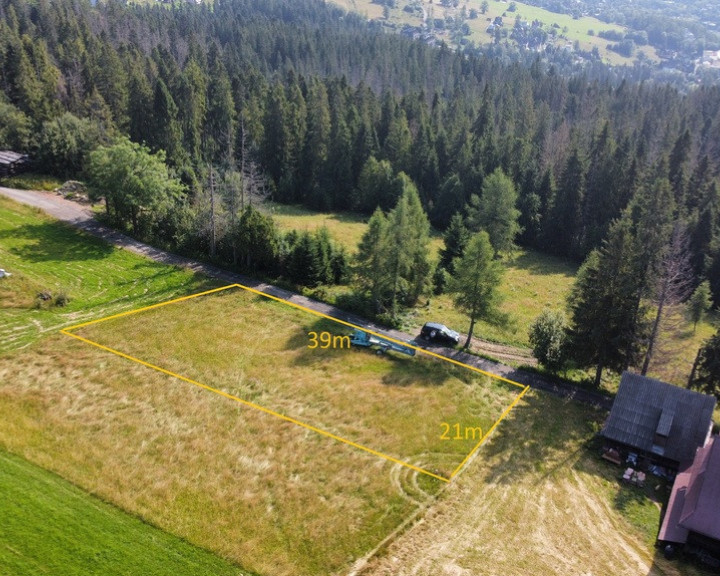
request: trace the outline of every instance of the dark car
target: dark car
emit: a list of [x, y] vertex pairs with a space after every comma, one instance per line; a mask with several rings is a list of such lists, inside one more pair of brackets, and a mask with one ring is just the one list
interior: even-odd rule
[[460, 336], [459, 333], [450, 329], [446, 325], [435, 323], [426, 323], [421, 330], [421, 335], [426, 339], [432, 341], [443, 342], [454, 345], [458, 344], [460, 340]]

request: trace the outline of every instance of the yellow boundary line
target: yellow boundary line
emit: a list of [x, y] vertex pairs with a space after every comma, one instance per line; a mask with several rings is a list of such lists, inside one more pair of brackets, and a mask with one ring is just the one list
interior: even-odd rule
[[463, 468], [470, 459], [500, 423], [510, 412], [527, 392], [530, 388], [529, 386], [525, 386], [525, 388], [505, 410], [501, 416], [485, 434], [471, 451], [451, 474], [450, 479], [454, 478]]
[[[448, 483], [456, 476], [499, 424], [510, 412], [530, 388], [505, 378], [441, 355], [356, 325], [283, 299], [240, 284], [232, 284], [217, 288], [124, 312], [61, 329], [60, 333], [154, 370], [194, 385], [270, 415], [312, 431], [439, 480]], [[330, 320], [394, 342], [428, 355], [510, 384], [523, 389], [455, 470], [451, 474], [449, 479], [403, 461], [309, 424], [269, 409], [176, 373], [78, 335], [72, 333], [71, 331], [110, 320], [127, 316], [206, 295], [223, 291], [231, 288], [240, 288], [255, 294]]]

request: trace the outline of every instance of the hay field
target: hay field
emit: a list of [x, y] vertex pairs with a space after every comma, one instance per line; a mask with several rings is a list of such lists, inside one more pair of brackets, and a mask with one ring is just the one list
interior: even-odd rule
[[[379, 355], [368, 349], [350, 347], [348, 339], [341, 339], [352, 331], [349, 327], [238, 288], [230, 289], [72, 330], [80, 336], [224, 392], [447, 478], [482, 437], [477, 428], [488, 431], [522, 389], [421, 354], [411, 357], [395, 354]], [[327, 350], [311, 341], [309, 333], [341, 337]], [[461, 429], [461, 440], [443, 440], [444, 424]]]

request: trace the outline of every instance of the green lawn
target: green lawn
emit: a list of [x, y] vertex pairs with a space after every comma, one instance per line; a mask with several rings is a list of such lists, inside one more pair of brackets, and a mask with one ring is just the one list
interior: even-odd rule
[[174, 574], [191, 575], [234, 575], [249, 574], [214, 555], [153, 527], [80, 490], [65, 480], [0, 449], [0, 567], [3, 575], [51, 574], [57, 576], [93, 574], [114, 575], [141, 574], [145, 576]]
[[[216, 285], [210, 280], [187, 271], [156, 263], [127, 251], [115, 248], [103, 241], [51, 219], [37, 210], [0, 197], [0, 266], [13, 275], [0, 280], [0, 354], [26, 345], [44, 334], [84, 320], [143, 305]], [[51, 305], [55, 298], [63, 295], [69, 297], [69, 303], [63, 307]], [[48, 292], [53, 298], [37, 307], [37, 295], [42, 292]]]

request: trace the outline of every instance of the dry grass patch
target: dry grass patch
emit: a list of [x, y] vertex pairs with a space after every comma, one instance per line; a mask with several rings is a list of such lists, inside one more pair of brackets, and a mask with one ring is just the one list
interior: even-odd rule
[[[476, 426], [487, 432], [521, 389], [450, 364], [420, 356], [412, 358], [389, 355], [378, 356], [369, 350], [352, 348], [308, 349], [310, 332], [346, 335], [351, 330], [340, 324], [236, 288], [77, 329], [78, 335], [191, 379], [438, 474], [448, 477], [481, 438]], [[442, 440], [443, 422], [461, 429], [462, 440]]]
[[58, 335], [23, 352], [6, 355], [0, 368], [0, 445], [44, 467], [161, 528], [218, 553], [257, 573], [278, 575], [343, 573], [353, 560], [369, 550], [414, 509], [417, 503], [390, 481], [392, 464], [194, 387]]
[[447, 489], [425, 519], [402, 536], [380, 557], [373, 560], [361, 574], [365, 576], [408, 574], [427, 576], [441, 574], [487, 576], [501, 574], [509, 576], [573, 574], [592, 574], [596, 576], [681, 575], [694, 576], [703, 572], [691, 566], [668, 562], [657, 555], [648, 534], [656, 534], [660, 514], [653, 498], [634, 494], [635, 506], [630, 511], [626, 504], [629, 487], [618, 480], [622, 470], [605, 462], [588, 445], [605, 414], [537, 392], [531, 392], [525, 396], [463, 475]]

